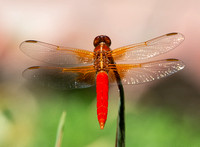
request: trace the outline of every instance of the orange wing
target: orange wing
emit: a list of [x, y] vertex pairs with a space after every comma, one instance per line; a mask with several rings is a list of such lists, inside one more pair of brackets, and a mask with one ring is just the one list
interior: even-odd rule
[[20, 48], [23, 52], [34, 59], [48, 63], [61, 66], [79, 64], [89, 64], [93, 63], [93, 52], [92, 52], [85, 50], [73, 48], [66, 47], [62, 47], [46, 43], [38, 41], [30, 40], [28, 40], [21, 43]]
[[93, 66], [87, 66], [71, 68], [54, 67], [40, 66], [35, 66], [27, 69], [23, 72], [23, 76], [30, 81], [37, 83], [38, 83], [41, 85], [53, 88], [66, 90], [70, 89], [85, 88], [95, 85], [96, 73], [96, 72]]
[[119, 74], [121, 78], [122, 84], [126, 85], [129, 84], [138, 84], [148, 82], [165, 77], [171, 75], [176, 72], [184, 68], [185, 66], [183, 62], [177, 59], [163, 59], [165, 60], [161, 60], [138, 64], [124, 64], [110, 65], [110, 70], [108, 74], [109, 76], [109, 81], [111, 84], [116, 82], [115, 77], [113, 71], [118, 71]]
[[140, 62], [143, 60], [148, 59], [152, 57], [157, 56], [161, 54], [165, 53], [173, 49], [179, 45], [184, 39], [184, 37], [182, 34], [178, 33], [171, 33], [153, 39], [145, 42], [131, 45], [115, 49], [112, 51], [112, 55], [114, 59], [117, 63], [131, 63], [129, 62], [136, 63]]

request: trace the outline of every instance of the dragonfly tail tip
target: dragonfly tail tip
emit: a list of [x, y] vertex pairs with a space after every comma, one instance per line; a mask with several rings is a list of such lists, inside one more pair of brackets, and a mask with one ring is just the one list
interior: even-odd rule
[[100, 124], [100, 128], [103, 129], [104, 129], [104, 123], [102, 121]]

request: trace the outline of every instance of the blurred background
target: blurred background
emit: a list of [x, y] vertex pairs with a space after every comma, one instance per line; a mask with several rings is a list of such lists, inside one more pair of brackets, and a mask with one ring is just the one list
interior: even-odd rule
[[167, 78], [141, 85], [125, 86], [126, 108], [126, 145], [140, 147], [173, 146], [181, 147], [186, 146], [195, 147], [200, 146], [200, 80], [199, 76], [200, 72], [200, 44], [199, 40], [200, 36], [200, 2], [196, 0], [185, 1], [179, 0], [151, 0], [147, 1], [143, 0], [107, 0], [99, 1], [87, 0], [83, 1], [73, 0], [37, 0], [33, 1], [21, 0], [9, 0], [5, 1], [1, 0], [0, 3], [0, 146], [5, 147], [39, 147], [37, 146], [49, 147], [55, 145], [56, 135], [58, 125], [60, 117], [63, 111], [67, 111], [63, 141], [62, 146], [110, 147], [115, 145], [118, 104], [119, 99], [117, 87], [111, 87], [109, 94], [109, 112], [107, 122], [104, 130], [100, 130], [96, 114], [96, 100], [95, 87], [85, 89], [68, 91], [56, 90], [45, 87], [34, 85], [22, 78], [22, 72], [27, 68], [31, 66], [42, 65], [42, 63], [32, 59], [21, 52], [19, 48], [20, 43], [26, 40], [38, 40], [57, 45], [93, 50], [93, 39], [98, 35], [104, 34], [109, 36], [112, 41], [111, 49], [122, 46], [142, 42], [167, 33], [178, 32], [184, 34], [185, 40], [181, 45], [174, 50], [170, 52], [153, 59], [176, 58], [182, 60], [186, 65], [185, 69]]

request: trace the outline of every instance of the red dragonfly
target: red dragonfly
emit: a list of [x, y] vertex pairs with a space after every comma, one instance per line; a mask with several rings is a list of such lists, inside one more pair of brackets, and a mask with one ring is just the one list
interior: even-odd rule
[[117, 72], [121, 79], [122, 84], [138, 84], [148, 82], [168, 76], [184, 68], [184, 63], [177, 59], [167, 59], [155, 61], [144, 62], [144, 60], [154, 57], [167, 52], [175, 48], [184, 40], [184, 36], [179, 33], [171, 33], [152, 39], [142, 43], [134, 44], [122, 47], [112, 50], [110, 49], [111, 41], [109, 37], [104, 35], [97, 36], [94, 40], [94, 52], [85, 50], [67, 47], [62, 47], [38, 41], [30, 40], [24, 41], [20, 46], [22, 51], [29, 56], [40, 61], [52, 64], [57, 66], [36, 66], [26, 69], [23, 73], [24, 77], [30, 80], [37, 81], [47, 86], [62, 89], [70, 89], [85, 88], [96, 85], [97, 101], [97, 114], [100, 128], [103, 129], [107, 118], [108, 108], [108, 92], [110, 84], [116, 83], [116, 78], [115, 73]]

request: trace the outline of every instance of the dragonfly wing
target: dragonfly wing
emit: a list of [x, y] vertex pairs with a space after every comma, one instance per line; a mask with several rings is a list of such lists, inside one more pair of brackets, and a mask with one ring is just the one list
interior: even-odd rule
[[95, 81], [96, 73], [93, 67], [94, 66], [86, 66], [74, 68], [63, 68], [59, 67], [35, 66], [36, 67], [31, 67], [27, 69], [23, 72], [23, 76], [27, 79], [36, 83], [38, 83], [44, 86], [50, 87], [53, 88], [66, 90], [71, 89], [86, 88], [95, 85]]
[[120, 61], [116, 63], [130, 63], [130, 61], [136, 63], [137, 63], [150, 58], [167, 52], [173, 49], [179, 45], [184, 39], [184, 37], [182, 34], [178, 33], [171, 33], [153, 39], [142, 43], [136, 44], [131, 45], [119, 48], [116, 49], [112, 51], [112, 55], [115, 61]]
[[42, 42], [38, 41], [28, 40], [21, 43], [20, 48], [23, 52], [34, 59], [48, 63], [52, 64], [61, 65], [59, 66], [78, 64], [89, 64], [93, 62], [93, 52], [92, 52], [85, 50], [58, 46]]
[[109, 73], [109, 79], [110, 83], [116, 82], [115, 81], [115, 77], [113, 71], [117, 71], [119, 74], [121, 78], [122, 84], [138, 84], [148, 82], [165, 77], [171, 75], [176, 72], [184, 68], [184, 66], [185, 66], [183, 62], [177, 59], [167, 59], [163, 60], [155, 61], [145, 63], [137, 64], [117, 64], [114, 68], [113, 64]]

